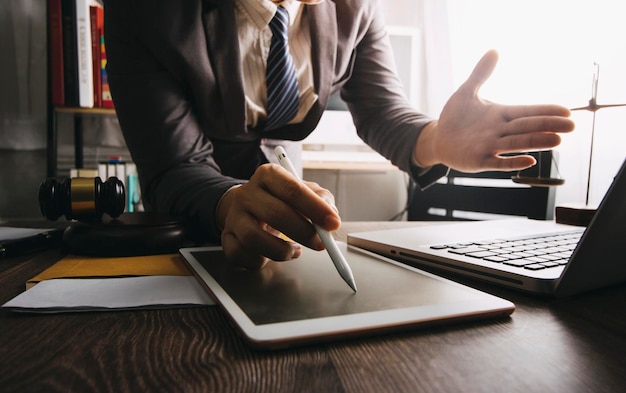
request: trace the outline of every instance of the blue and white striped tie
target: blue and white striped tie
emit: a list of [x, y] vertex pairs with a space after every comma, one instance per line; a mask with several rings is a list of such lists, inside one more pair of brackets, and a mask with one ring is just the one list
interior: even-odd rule
[[289, 17], [286, 9], [281, 6], [279, 6], [275, 15], [268, 25], [273, 32], [267, 63], [266, 79], [267, 93], [267, 121], [265, 126], [265, 130], [269, 130], [277, 128], [289, 122], [296, 114], [299, 108], [299, 95], [297, 78], [293, 59], [289, 51], [288, 36], [288, 25]]

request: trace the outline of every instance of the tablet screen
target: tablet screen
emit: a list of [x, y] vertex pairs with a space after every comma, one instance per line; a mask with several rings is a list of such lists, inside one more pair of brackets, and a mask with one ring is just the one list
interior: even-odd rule
[[422, 272], [417, 272], [396, 264], [381, 260], [368, 254], [349, 249], [341, 242], [340, 247], [352, 269], [359, 290], [355, 294], [338, 274], [328, 254], [324, 251], [319, 252], [306, 249], [300, 258], [285, 262], [271, 262], [261, 270], [251, 271], [235, 267], [227, 261], [221, 249], [207, 250], [195, 250], [190, 253], [256, 325], [279, 323], [352, 314], [366, 313], [396, 309], [421, 307], [436, 309], [461, 303], [481, 302], [485, 294]]

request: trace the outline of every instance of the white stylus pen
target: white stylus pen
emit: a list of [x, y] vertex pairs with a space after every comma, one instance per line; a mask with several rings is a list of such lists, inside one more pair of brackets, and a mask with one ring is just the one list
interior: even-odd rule
[[[345, 282], [351, 287], [354, 292], [357, 292], [356, 284], [350, 267], [343, 255], [340, 251], [334, 239], [329, 232], [315, 224], [313, 224], [316, 231], [324, 244], [329, 255], [338, 272]], [[295, 177], [299, 180], [301, 180], [298, 174], [287, 155], [283, 147], [279, 146], [275, 148], [275, 154], [281, 166], [290, 172]]]

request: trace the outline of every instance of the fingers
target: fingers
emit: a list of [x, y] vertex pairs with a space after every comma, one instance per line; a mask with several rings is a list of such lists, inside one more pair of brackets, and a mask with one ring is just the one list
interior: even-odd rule
[[[255, 201], [249, 208], [256, 218], [285, 233], [292, 237], [292, 233], [302, 232], [306, 228], [312, 228], [309, 220], [330, 231], [335, 230], [340, 226], [340, 220], [336, 210], [332, 204], [334, 199], [330, 193], [315, 183], [300, 181], [283, 168], [276, 165], [265, 165], [260, 167], [251, 179], [251, 183], [266, 192], [259, 194], [264, 199]], [[284, 232], [290, 228], [292, 232]]]
[[[302, 214], [313, 222], [330, 231], [336, 230], [340, 225], [340, 221], [334, 203], [334, 198], [330, 192], [320, 187], [317, 183], [311, 182], [302, 182], [298, 180], [294, 180], [293, 176], [284, 168], [277, 166], [267, 166], [261, 170], [271, 172], [269, 176], [264, 176], [263, 179], [271, 180], [264, 183], [270, 193], [296, 211]], [[273, 181], [282, 178], [286, 178], [287, 181]], [[273, 173], [276, 171], [280, 173]]]
[[[222, 203], [227, 211], [222, 234], [222, 246], [227, 257], [237, 264], [252, 269], [262, 267], [269, 259], [280, 261], [296, 258], [301, 254], [300, 244], [320, 251], [325, 247], [313, 228], [312, 221], [328, 230], [336, 230], [340, 224], [340, 219], [333, 205], [334, 201], [332, 194], [315, 183], [303, 183], [278, 165], [269, 164], [259, 167], [249, 182], [229, 192]], [[283, 233], [294, 241], [289, 241], [279, 237]]]
[[525, 117], [540, 116], [538, 115], [548, 116], [569, 117], [571, 113], [569, 109], [560, 105], [548, 104], [543, 105], [510, 105], [504, 107], [505, 115], [508, 119], [512, 119]]
[[500, 138], [496, 144], [497, 154], [534, 151], [551, 149], [559, 145], [561, 141], [561, 137], [558, 134], [547, 132], [541, 133], [532, 133], [511, 135]]
[[536, 116], [522, 117], [511, 120], [503, 125], [501, 135], [507, 135], [528, 133], [541, 132], [565, 133], [573, 131], [575, 126], [573, 121], [567, 118], [559, 116], [541, 115]]
[[259, 230], [258, 233], [245, 233], [240, 237], [232, 232], [225, 232], [222, 236], [222, 245], [225, 255], [235, 264], [242, 267], [253, 270], [259, 269], [266, 265], [270, 260], [279, 261], [284, 261], [297, 258], [302, 254], [301, 246], [295, 243], [283, 240], [263, 230]]
[[483, 170], [503, 171], [507, 172], [512, 171], [518, 171], [526, 169], [531, 167], [535, 165], [536, 161], [534, 157], [529, 155], [517, 155], [515, 156], [511, 156], [503, 157], [499, 156], [491, 157], [484, 162], [483, 166], [485, 169]]
[[503, 154], [547, 150], [559, 145], [561, 141], [561, 137], [557, 134], [548, 132], [540, 133], [517, 134], [499, 138], [494, 144], [493, 151], [483, 156], [483, 159], [479, 166], [481, 171], [487, 170], [513, 171], [526, 169], [536, 164], [535, 158], [527, 154], [520, 154], [512, 156], [503, 156]]
[[469, 77], [463, 85], [463, 88], [466, 89], [474, 95], [477, 95], [480, 88], [492, 74], [498, 61], [498, 53], [494, 50], [490, 50], [484, 54], [477, 64]]

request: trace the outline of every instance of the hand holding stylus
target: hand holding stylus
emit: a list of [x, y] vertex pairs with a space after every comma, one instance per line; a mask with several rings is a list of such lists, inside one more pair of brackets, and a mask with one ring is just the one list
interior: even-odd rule
[[[354, 292], [357, 292], [356, 284], [350, 267], [345, 258], [339, 249], [335, 241], [328, 231], [313, 223], [315, 229], [325, 246], [332, 261], [343, 280], [349, 285]], [[300, 180], [297, 172], [286, 154], [285, 150], [279, 145], [275, 150], [276, 156], [280, 164], [292, 174], [292, 175]]]
[[[221, 231], [221, 242], [225, 254], [233, 264], [250, 269], [259, 269], [270, 261], [285, 261], [297, 258], [302, 254], [302, 246], [320, 251], [326, 248], [311, 223], [317, 224], [324, 229], [331, 232], [338, 229], [342, 223], [334, 204], [334, 197], [329, 191], [313, 182], [301, 181], [279, 165], [266, 164], [260, 166], [248, 181], [237, 187], [230, 189], [222, 198], [217, 208], [217, 224]], [[280, 234], [284, 234], [293, 241], [286, 241]]]

